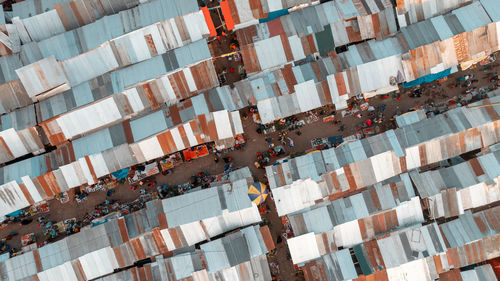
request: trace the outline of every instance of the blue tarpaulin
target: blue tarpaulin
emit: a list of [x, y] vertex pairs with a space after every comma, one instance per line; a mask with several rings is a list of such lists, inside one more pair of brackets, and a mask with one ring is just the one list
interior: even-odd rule
[[268, 13], [268, 17], [263, 19], [259, 19], [259, 23], [264, 23], [278, 18], [285, 15], [289, 14], [288, 9], [282, 9], [284, 10], [280, 10]]
[[328, 142], [333, 145], [334, 144], [336, 143], [341, 144], [343, 142], [343, 138], [342, 135], [340, 135], [336, 136], [328, 137]]
[[16, 211], [12, 213], [6, 215], [6, 217], [14, 217], [16, 218], [21, 214], [22, 210], [17, 210], [19, 211]]
[[128, 172], [130, 168], [125, 168], [123, 169], [112, 173], [112, 174], [115, 178], [119, 180], [122, 179], [126, 178], [128, 174]]
[[412, 81], [403, 83], [403, 88], [408, 88], [419, 85], [425, 83], [429, 83], [433, 81], [441, 79], [451, 74], [451, 68], [450, 68], [441, 72], [424, 76]]

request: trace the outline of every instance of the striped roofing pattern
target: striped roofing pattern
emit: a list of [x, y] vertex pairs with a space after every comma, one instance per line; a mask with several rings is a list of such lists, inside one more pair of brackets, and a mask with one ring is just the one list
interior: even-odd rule
[[[500, 108], [496, 106], [482, 109], [457, 108], [446, 113], [414, 124], [359, 141], [352, 142], [338, 148], [334, 148], [335, 154], [329, 154], [335, 158], [327, 160], [337, 166], [321, 176], [321, 180], [317, 188], [317, 195], [321, 198], [329, 196], [330, 200], [341, 197], [410, 170], [451, 158], [479, 148], [485, 148], [499, 141], [498, 122], [498, 112]], [[267, 169], [267, 174], [273, 191], [274, 197], [281, 204], [277, 204], [278, 213], [282, 215], [299, 210], [304, 207], [303, 203], [296, 205], [289, 199], [299, 196], [298, 191], [287, 186], [277, 187], [287, 184], [282, 168], [278, 165]], [[393, 141], [382, 142], [376, 141], [385, 136]], [[320, 198], [302, 198], [302, 201], [312, 202]]]
[[500, 176], [500, 151], [493, 152], [478, 156], [470, 160], [445, 168], [423, 172], [414, 171], [410, 172], [410, 176], [422, 198], [430, 197], [438, 194], [442, 191], [448, 188], [455, 188], [460, 189], [473, 186], [482, 183], [492, 183], [494, 179]]
[[[189, 66], [138, 84], [114, 96], [113, 100], [126, 108], [130, 108], [132, 114], [160, 108], [163, 103], [171, 104], [201, 91], [215, 87], [219, 84], [213, 63], [209, 59]], [[113, 93], [113, 87], [110, 75], [104, 75], [66, 91], [62, 94], [51, 97], [35, 105], [39, 120], [41, 120], [40, 124], [55, 146], [62, 141], [52, 137], [52, 131], [60, 131], [56, 120], [62, 117], [64, 113], [76, 109], [71, 114], [85, 110], [84, 105], [94, 102], [103, 102], [105, 98]], [[2, 117], [2, 129], [13, 127], [18, 130], [28, 128], [36, 125], [34, 106], [30, 106], [18, 109]], [[42, 122], [55, 117], [48, 122]], [[119, 112], [123, 115], [127, 112]], [[46, 128], [50, 125], [51, 129]]]
[[[42, 152], [44, 147], [41, 136], [38, 131], [41, 126], [51, 145], [62, 145], [68, 140], [97, 130], [106, 128], [118, 122], [126, 120], [132, 116], [160, 109], [165, 103], [169, 104], [174, 103], [183, 98], [191, 96], [200, 91], [208, 89], [218, 85], [218, 80], [212, 60], [205, 60], [194, 65], [177, 70], [149, 81], [140, 83], [120, 93], [108, 97], [111, 80], [105, 80], [107, 76], [95, 79], [63, 94], [48, 99], [45, 103], [37, 104], [36, 109], [40, 111], [38, 117], [50, 119], [36, 124], [35, 113], [35, 107], [24, 107], [6, 115], [2, 116], [2, 125], [8, 128], [0, 133], [4, 138], [5, 142], [3, 146], [5, 153], [0, 159], [1, 164], [23, 155]], [[195, 116], [187, 116], [181, 120], [176, 119], [169, 123], [169, 127], [192, 120]], [[62, 108], [75, 109], [67, 113], [56, 116], [51, 116]], [[76, 101], [80, 104], [90, 102], [96, 98], [100, 100], [88, 105], [77, 108]], [[196, 115], [210, 113], [207, 111], [198, 111]], [[16, 130], [8, 127], [14, 126]], [[83, 94], [81, 97], [76, 94]]]
[[[218, 276], [218, 280], [242, 280], [263, 281], [270, 280], [271, 276], [269, 268], [265, 254], [274, 248], [272, 241], [268, 240], [270, 236], [269, 229], [265, 227], [250, 226], [239, 231], [213, 241], [202, 244], [201, 249], [193, 252], [183, 253], [169, 258], [157, 257], [153, 263], [144, 265], [143, 267], [136, 267], [100, 278], [99, 281], [148, 280], [145, 276], [153, 276], [153, 280], [164, 280], [173, 281], [190, 279], [188, 280], [206, 280]], [[210, 270], [216, 260], [223, 258], [229, 262], [223, 265], [215, 271]], [[213, 255], [216, 248], [217, 255]], [[238, 252], [232, 252], [236, 248]], [[266, 246], [264, 242], [270, 243]]]
[[255, 0], [227, 0], [221, 5], [225, 5], [228, 7], [229, 13], [224, 13], [224, 17], [231, 17], [224, 20], [229, 21], [234, 23], [236, 29], [238, 29], [253, 24], [258, 23], [258, 19], [263, 19], [268, 17], [270, 13], [285, 9], [292, 8], [297, 5], [310, 4], [311, 0]]
[[[480, 56], [489, 54], [499, 49], [496, 22], [492, 22], [480, 4], [474, 4], [456, 10], [448, 15], [436, 17], [404, 28], [396, 36], [379, 41], [371, 41], [349, 46], [348, 51], [337, 54], [333, 53], [317, 62], [309, 63], [314, 71], [315, 87], [307, 88], [322, 105], [334, 103], [338, 109], [346, 108], [346, 98], [360, 94], [382, 94], [396, 89], [391, 84], [390, 80], [396, 78], [398, 82], [411, 81], [420, 77], [447, 69]], [[293, 83], [300, 84], [302, 78], [295, 74], [296, 82], [288, 75], [288, 81], [275, 74], [276, 79], [266, 79], [267, 73], [261, 75], [262, 81], [252, 86], [253, 92], [252, 100], [256, 99], [265, 124], [277, 119], [303, 112], [300, 107], [300, 95], [295, 92]], [[286, 34], [283, 29], [262, 31], [253, 27], [240, 32], [239, 38], [251, 51], [254, 38], [259, 36], [268, 40], [280, 33]], [[248, 56], [245, 62], [251, 72], [261, 70], [258, 55], [243, 50], [243, 57]], [[467, 13], [481, 14], [481, 21], [470, 23], [462, 15]], [[469, 29], [455, 27], [458, 21], [459, 26], [469, 26]], [[320, 47], [313, 41], [316, 50]], [[306, 37], [301, 39], [304, 46]], [[445, 17], [453, 19], [445, 21]], [[418, 34], [428, 34], [422, 37]], [[482, 36], [485, 32], [489, 36]], [[283, 92], [290, 95], [282, 95]], [[372, 74], [377, 72], [378, 76]]]
[[[132, 9], [133, 13], [106, 17], [90, 26], [85, 26], [76, 31], [70, 31], [38, 43], [34, 42], [23, 46], [24, 53], [19, 61], [19, 54], [3, 58], [8, 68], [17, 69], [23, 65], [27, 66], [45, 58], [53, 56], [59, 61], [63, 61], [63, 68], [69, 85], [74, 86], [80, 83], [98, 76], [121, 66], [126, 66], [186, 45], [208, 36], [208, 29], [201, 12], [193, 12], [176, 16], [172, 14], [173, 9], [167, 10], [162, 6], [166, 0], [157, 0]], [[203, 54], [210, 58], [208, 49], [204, 52], [198, 48], [194, 54], [198, 55], [189, 60], [184, 59], [185, 53], [174, 52], [177, 58], [169, 58], [176, 60], [174, 69], [196, 61]], [[4, 110], [9, 111], [16, 107], [28, 105], [29, 101], [25, 99], [17, 99], [7, 96], [8, 100], [4, 101], [6, 106], [14, 102], [15, 104]], [[17, 79], [17, 75], [9, 76], [7, 71], [3, 73], [4, 78], [3, 83]], [[89, 63], [95, 67], [80, 73], [73, 68], [82, 69]], [[144, 15], [144, 19], [136, 24], [128, 17], [135, 17]], [[40, 72], [51, 78], [49, 70], [53, 72], [53, 68]], [[175, 17], [174, 21], [170, 21], [170, 17]], [[55, 94], [64, 91], [59, 89]], [[97, 36], [95, 30], [100, 32]], [[114, 50], [113, 55], [109, 50]], [[78, 77], [85, 73], [84, 77]], [[96, 62], [95, 58], [100, 58]], [[158, 74], [150, 79], [160, 75]], [[157, 11], [152, 15], [153, 11]]]
[[[36, 274], [40, 277], [50, 276], [67, 267], [75, 272], [79, 280], [89, 280], [110, 273], [115, 269], [133, 265], [136, 261], [162, 254], [171, 255], [174, 250], [184, 247], [190, 246], [236, 228], [259, 222], [261, 220], [257, 207], [251, 204], [247, 194], [239, 192], [230, 193], [231, 187], [239, 188], [246, 187], [253, 180], [242, 178], [222, 186], [212, 187], [211, 190], [215, 190], [221, 201], [227, 202], [231, 200], [248, 201], [250, 208], [243, 205], [239, 209], [227, 210], [225, 206], [208, 206], [218, 211], [211, 216], [200, 220], [192, 219], [187, 211], [177, 215], [188, 217], [184, 224], [174, 227], [169, 225], [170, 214], [173, 210], [165, 208], [165, 203], [160, 200], [151, 201], [146, 203], [146, 208], [117, 219], [112, 219], [95, 227], [84, 228], [81, 232], [28, 253], [1, 262], [2, 280], [19, 280]], [[255, 235], [266, 236], [254, 238], [248, 242], [252, 256], [265, 253], [273, 247], [272, 242], [268, 243], [270, 235], [267, 230], [261, 230], [254, 228]], [[93, 266], [93, 260], [104, 254], [108, 255], [101, 268]], [[201, 191], [196, 191], [181, 196], [193, 196]], [[195, 202], [193, 206], [203, 206], [202, 202]], [[245, 181], [245, 185], [238, 184], [239, 181]], [[254, 243], [255, 239], [267, 242], [260, 242]], [[203, 225], [210, 227], [203, 230]]]
[[310, 209], [301, 211], [302, 212], [287, 215], [296, 235], [302, 235], [310, 232], [319, 233], [332, 229], [336, 226], [355, 220], [362, 219], [383, 211], [394, 209], [397, 211], [397, 207], [411, 200], [415, 196], [412, 185], [407, 174], [402, 174], [403, 181], [398, 181], [385, 184], [377, 184], [358, 194], [347, 197], [341, 198], [331, 201], [327, 201], [314, 205]]
[[[381, 9], [369, 10], [365, 13], [360, 11], [350, 12], [343, 8], [350, 2], [351, 6], [353, 1], [345, 1], [345, 4], [340, 1], [333, 1], [295, 11], [271, 21], [247, 27], [236, 31], [237, 37], [243, 39], [242, 45], [252, 42], [255, 42], [278, 35], [296, 39], [295, 40], [303, 39], [312, 34], [321, 53], [323, 55], [322, 49], [326, 47], [329, 50], [334, 50], [334, 48], [348, 44], [374, 38], [381, 39], [397, 32], [397, 28], [394, 15], [394, 10], [389, 1], [385, 1]], [[353, 5], [354, 9], [363, 9], [364, 5], [360, 3], [360, 5]]]
[[[354, 256], [359, 263], [361, 271], [364, 276], [377, 275], [379, 280], [393, 280], [402, 273], [414, 272], [415, 276], [419, 276], [417, 280], [434, 280], [440, 274], [444, 272], [490, 259], [500, 255], [498, 248], [499, 230], [497, 221], [498, 213], [498, 207], [473, 214], [468, 212], [457, 219], [441, 225], [434, 223], [423, 226], [415, 226], [384, 235], [374, 240], [357, 245], [351, 248], [355, 255], [346, 255], [340, 262], [346, 265], [354, 265]], [[326, 261], [333, 255], [337, 255], [338, 250], [333, 246], [324, 244], [325, 238], [313, 240], [308, 240], [309, 246], [318, 248], [321, 258], [318, 260], [301, 264], [305, 272], [306, 280], [344, 280], [342, 279], [316, 279], [314, 272], [326, 268], [321, 264]], [[329, 268], [328, 276], [335, 275], [334, 268]], [[448, 232], [448, 228], [452, 225], [456, 225], [453, 232]], [[455, 241], [453, 237], [461, 237], [460, 241]]]
[[402, 0], [397, 2], [396, 10], [397, 12], [397, 19], [400, 27], [404, 27], [408, 25], [412, 24], [446, 13], [461, 6], [465, 4], [468, 4], [472, 1], [466, 0], [451, 0], [447, 1], [433, 0]]
[[[84, 184], [96, 184], [97, 179], [118, 170], [161, 157], [194, 146], [214, 141], [221, 149], [234, 142], [235, 135], [243, 133], [239, 112], [229, 112], [224, 110], [196, 116], [194, 120], [181, 124], [137, 142], [125, 143], [86, 155], [80, 158], [75, 158], [75, 152], [71, 143], [67, 144], [52, 152], [15, 163], [1, 168], [0, 173], [3, 184], [0, 188], [0, 194], [12, 194], [16, 196], [8, 196], [0, 202], [2, 216], [40, 201], [52, 198], [59, 193]], [[122, 131], [128, 127], [122, 127]], [[124, 135], [128, 134], [125, 130]]]
[[[363, 160], [381, 153], [393, 150], [397, 157], [401, 157], [405, 155], [405, 149], [416, 144], [439, 136], [438, 133], [444, 135], [471, 127], [476, 126], [481, 119], [485, 118], [495, 120], [499, 109], [495, 106], [488, 110], [481, 111], [462, 109], [452, 110], [442, 116], [438, 116], [420, 121], [411, 125], [400, 128], [361, 140], [334, 148], [328, 149], [291, 159], [286, 162], [282, 162], [278, 165], [266, 167], [267, 175], [269, 179], [271, 189], [291, 183], [296, 180], [310, 177], [318, 181], [321, 175], [325, 170], [329, 172], [337, 170], [351, 163]], [[492, 102], [493, 103], [500, 99], [496, 94], [500, 93], [499, 90], [490, 93], [491, 98], [484, 101], [484, 103]], [[447, 120], [446, 116], [452, 119], [451, 123]], [[299, 163], [310, 163], [309, 165]], [[431, 123], [433, 127], [428, 127]], [[414, 133], [419, 130], [419, 134]], [[482, 101], [477, 104], [483, 104]]]
[[[19, 45], [24, 44], [28, 44], [33, 41], [38, 42], [51, 37], [89, 25], [103, 19], [108, 19], [112, 18], [119, 19], [121, 16], [123, 21], [120, 25], [125, 31], [129, 28], [136, 28], [145, 26], [156, 21], [167, 18], [172, 18], [199, 11], [196, 1], [185, 1], [181, 4], [176, 1], [168, 0], [140, 1], [135, 0], [119, 1], [99, 0], [91, 3], [88, 1], [69, 1], [51, 0], [37, 1], [29, 0], [13, 4], [13, 18], [18, 16], [21, 18], [14, 21], [15, 29], [9, 29], [9, 25], [7, 25], [9, 39], [17, 44], [17, 48], [12, 48], [2, 49], [1, 55], [6, 55], [20, 51]], [[152, 17], [153, 10], [155, 13]]]
[[[105, 128], [114, 123], [126, 120], [135, 115], [142, 114], [154, 110], [156, 111], [162, 108], [167, 104], [171, 104], [176, 102], [183, 98], [191, 96], [199, 92], [218, 85], [218, 80], [212, 60], [205, 60], [194, 65], [177, 70], [148, 81], [140, 83], [121, 92], [83, 107], [78, 108], [70, 112], [57, 116], [39, 124], [43, 129], [52, 145], [59, 145], [68, 139], [70, 140], [79, 135]], [[107, 117], [111, 113], [110, 108], [115, 108], [115, 114], [106, 119], [103, 115], [105, 112]], [[87, 120], [86, 124], [79, 123], [83, 115]], [[182, 123], [175, 120], [170, 126], [176, 125]], [[186, 122], [192, 119], [185, 118], [182, 122]], [[89, 112], [97, 112], [94, 114], [89, 114]], [[198, 112], [200, 114], [209, 112]], [[95, 116], [93, 119], [88, 116]]]

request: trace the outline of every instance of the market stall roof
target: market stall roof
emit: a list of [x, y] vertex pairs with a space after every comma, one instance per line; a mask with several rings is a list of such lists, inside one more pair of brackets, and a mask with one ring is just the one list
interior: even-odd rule
[[412, 111], [396, 116], [395, 120], [399, 128], [400, 127], [401, 127], [413, 124], [427, 118], [425, 111], [426, 110], [420, 109]]
[[413, 187], [409, 181], [407, 174], [403, 174], [408, 179], [405, 181], [400, 181], [384, 184], [377, 184], [358, 194], [347, 197], [337, 199], [333, 201], [327, 201], [297, 213], [289, 214], [288, 217], [293, 228], [295, 236], [310, 232], [319, 233], [333, 229], [334, 227], [353, 220], [356, 220], [371, 216], [379, 212], [393, 209], [411, 200], [415, 195], [413, 191]]
[[[357, 141], [332, 150], [339, 152], [348, 147], [347, 153], [339, 154], [344, 156], [346, 165], [321, 175], [322, 181], [315, 184], [319, 187], [311, 190], [318, 190], [317, 196], [325, 197], [329, 195], [331, 199], [341, 197], [348, 193], [388, 179], [406, 171], [461, 155], [466, 151], [470, 151], [482, 147], [486, 147], [497, 142], [494, 124], [499, 121], [486, 121], [498, 118], [498, 114], [489, 115], [486, 110], [482, 112], [475, 109], [461, 107], [450, 111], [445, 114], [449, 121], [453, 116], [457, 117], [462, 116], [463, 120], [470, 120], [471, 123], [458, 121], [452, 125], [445, 120], [443, 114], [438, 116], [395, 130], [399, 146], [403, 148], [404, 155], [397, 156], [395, 150], [389, 145], [380, 150], [371, 149], [363, 144], [372, 144], [372, 138]], [[277, 187], [284, 183], [283, 170], [274, 165], [267, 170], [272, 189], [279, 213], [281, 208], [289, 210], [291, 206], [306, 208], [314, 203], [318, 198], [312, 198], [309, 193], [299, 196], [289, 196], [289, 186]], [[484, 132], [470, 138], [465, 138], [466, 143], [462, 148], [450, 147], [446, 143], [455, 143], [455, 139], [468, 132], [477, 131]], [[400, 156], [405, 160], [402, 165]], [[425, 154], [418, 152], [426, 150]], [[327, 185], [320, 189], [320, 185]], [[463, 125], [460, 130], [458, 125]], [[378, 135], [382, 136], [388, 132]]]
[[499, 22], [500, 20], [500, 8], [495, 1], [496, 0], [480, 0], [481, 3], [485, 9], [489, 16], [493, 22]]
[[[135, 13], [125, 13], [112, 15], [101, 18], [103, 14], [97, 15], [98, 20], [87, 26], [78, 27], [81, 36], [85, 37], [85, 40], [77, 36], [77, 32], [68, 31], [63, 33], [46, 34], [42, 32], [34, 32], [45, 37], [36, 39], [40, 42], [32, 42], [26, 45], [22, 45], [24, 56], [13, 55], [2, 58], [4, 62], [12, 71], [13, 76], [8, 77], [9, 71], [3, 71], [4, 83], [18, 78], [14, 71], [24, 65], [36, 64], [54, 56], [57, 60], [62, 61], [62, 65], [69, 81], [68, 85], [74, 86], [112, 70], [118, 67], [118, 62], [122, 67], [157, 55], [165, 53], [166, 48], [171, 49], [177, 48], [198, 40], [207, 35], [208, 31], [202, 13], [189, 8], [197, 8], [196, 1], [190, 1], [177, 11], [178, 4], [166, 0], [164, 1], [154, 1], [142, 4], [127, 11]], [[156, 43], [151, 54], [140, 53], [134, 44], [147, 44], [144, 36], [138, 36], [146, 32], [150, 35], [152, 43]], [[52, 15], [59, 20], [56, 10], [51, 10], [43, 14], [15, 22], [22, 27], [39, 28], [30, 23], [36, 18]], [[80, 71], [89, 61], [93, 67], [92, 71], [86, 71], [87, 75], [82, 76], [70, 69], [77, 67]], [[159, 29], [170, 29], [183, 37], [184, 41], [171, 34], [163, 33], [165, 46], [160, 39]], [[40, 90], [27, 89], [30, 96], [34, 96], [42, 90], [46, 91], [53, 86], [49, 85]], [[189, 63], [182, 59], [188, 55], [179, 52], [179, 63]], [[105, 55], [110, 49], [116, 49], [117, 47], [121, 48], [121, 52], [116, 51], [115, 54]], [[167, 19], [176, 17], [177, 25], [171, 23]], [[153, 23], [162, 21], [164, 27], [159, 27]], [[31, 40], [26, 33], [23, 44]], [[57, 89], [59, 93], [68, 88]], [[180, 10], [185, 10], [187, 14], [181, 14]], [[141, 22], [136, 22], [135, 18], [141, 18]], [[45, 73], [45, 77], [51, 77], [50, 73]], [[53, 46], [66, 46], [64, 49]], [[28, 105], [28, 100], [21, 105]], [[116, 54], [118, 61], [114, 62]], [[184, 28], [176, 27], [181, 24]], [[66, 29], [78, 28], [76, 26]], [[26, 88], [30, 88], [30, 82]], [[94, 61], [97, 56], [98, 62]], [[95, 31], [99, 31], [98, 35]]]
[[[16, 280], [29, 277], [40, 271], [41, 277], [49, 277], [68, 269], [65, 264], [69, 262], [80, 265], [86, 276], [99, 277], [111, 272], [115, 269], [129, 266], [140, 260], [180, 248], [190, 246], [233, 229], [255, 223], [261, 220], [257, 207], [252, 205], [246, 193], [248, 179], [238, 177], [247, 175], [249, 168], [244, 171], [237, 171], [231, 176], [236, 182], [186, 194], [181, 197], [191, 198], [192, 194], [201, 193], [212, 190], [215, 196], [228, 205], [212, 216], [201, 219], [187, 215], [188, 220], [184, 220], [178, 225], [171, 225], [171, 214], [186, 218], [186, 212], [172, 213], [171, 207], [165, 210], [163, 206], [169, 206], [171, 200], [162, 203], [162, 199], [146, 202], [146, 208], [117, 219], [111, 219], [104, 223], [93, 227], [83, 229], [78, 233], [25, 254], [0, 262], [0, 267], [7, 280]], [[273, 243], [268, 241], [270, 235], [255, 228], [257, 232], [261, 233], [255, 245], [255, 237], [250, 235], [247, 243], [251, 249], [251, 254], [261, 253], [254, 246], [262, 245], [266, 252], [271, 249]], [[36, 260], [24, 263], [20, 262], [28, 258]], [[201, 206], [196, 203], [190, 207], [197, 209]], [[176, 198], [176, 202], [184, 202], [183, 198]], [[99, 261], [100, 265], [96, 267], [95, 263]], [[101, 257], [107, 260], [100, 261]], [[183, 237], [181, 242], [178, 237]], [[119, 250], [114, 251], [110, 248]]]
[[317, 246], [316, 239], [314, 233], [310, 233], [291, 238], [287, 240], [287, 244], [290, 251], [291, 257], [294, 264], [300, 264], [313, 259], [320, 257], [320, 251]]
[[[364, 243], [357, 242], [349, 249], [338, 250], [337, 238], [335, 236], [335, 242], [329, 241], [331, 234], [324, 233], [311, 237], [311, 233], [292, 238], [288, 241], [308, 239], [311, 249], [325, 249], [325, 252], [318, 255], [313, 255], [308, 259], [294, 259], [294, 264], [298, 261], [304, 261], [299, 265], [305, 270], [306, 276], [318, 270], [316, 266], [319, 262], [321, 267], [321, 259], [329, 260], [333, 254], [343, 251], [352, 251], [354, 255], [346, 255], [343, 261], [347, 267], [355, 261], [359, 263], [362, 274], [368, 276], [378, 272], [383, 275], [386, 270], [389, 276], [399, 271], [408, 272], [413, 271], [409, 267], [415, 268], [417, 260], [423, 263], [417, 267], [425, 272], [429, 272], [427, 268], [439, 268], [439, 272], [445, 272], [457, 267], [461, 267], [477, 263], [498, 255], [498, 251], [492, 251], [487, 254], [472, 256], [472, 252], [481, 251], [491, 243], [495, 244], [498, 238], [498, 231], [494, 225], [497, 207], [475, 213], [467, 212], [456, 219], [439, 225], [434, 223], [423, 226], [417, 225], [391, 232], [375, 239]], [[301, 255], [305, 250], [290, 245], [292, 257]], [[451, 261], [453, 256], [455, 260], [449, 263], [443, 261]], [[328, 274], [335, 274], [329, 270]], [[395, 271], [391, 274], [389, 270]]]
[[470, 1], [467, 0], [452, 0], [448, 1], [430, 0], [423, 1], [421, 0], [405, 0], [397, 2], [397, 7], [396, 7], [398, 23], [402, 27], [422, 21], [429, 18], [434, 17], [447, 12], [451, 10], [455, 9]]
[[[271, 242], [266, 239], [270, 234], [267, 227], [251, 226], [218, 239], [201, 245], [202, 250], [196, 250], [188, 252], [177, 254], [170, 258], [156, 257], [154, 262], [146, 264], [139, 268], [134, 267], [133, 268], [97, 279], [101, 281], [136, 280], [145, 281], [144, 276], [154, 276], [155, 280], [169, 280], [173, 281], [178, 280], [205, 278], [205, 279], [218, 277], [228, 281], [241, 280], [263, 281], [271, 278], [270, 270], [267, 261], [266, 255], [274, 246], [268, 247], [266, 243]], [[213, 249], [217, 249], [217, 255], [213, 254]]]
[[68, 83], [68, 79], [53, 55], [29, 65], [15, 70], [28, 94], [32, 98], [36, 96]]

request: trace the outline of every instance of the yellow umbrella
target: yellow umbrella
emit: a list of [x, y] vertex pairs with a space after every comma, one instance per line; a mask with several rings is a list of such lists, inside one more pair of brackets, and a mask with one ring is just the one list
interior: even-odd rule
[[256, 182], [249, 186], [248, 194], [250, 199], [257, 205], [263, 203], [266, 199], [268, 195], [268, 191], [266, 187], [267, 186], [260, 182]]

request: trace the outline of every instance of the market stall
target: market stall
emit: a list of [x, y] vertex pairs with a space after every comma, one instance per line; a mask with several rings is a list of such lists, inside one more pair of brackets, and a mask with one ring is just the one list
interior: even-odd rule
[[166, 174], [167, 172], [183, 162], [182, 157], [180, 152], [179, 152], [172, 154], [165, 158], [161, 160], [160, 161], [160, 165], [162, 173]]
[[337, 136], [328, 137], [322, 138], [315, 138], [311, 140], [311, 145], [313, 149], [321, 150], [322, 149], [326, 149], [337, 146], [343, 142], [343, 138], [341, 134]]
[[156, 162], [152, 162], [152, 163], [146, 165], [135, 170], [131, 176], [129, 175], [127, 179], [130, 184], [134, 184], [148, 177], [155, 175], [159, 173], [159, 168], [157, 163]]
[[205, 156], [209, 155], [209, 151], [206, 145], [199, 145], [201, 146], [194, 147], [183, 151], [184, 160], [187, 161], [188, 161]]

